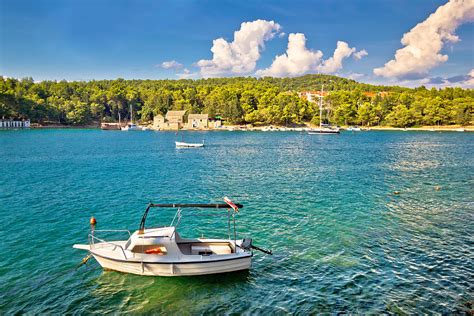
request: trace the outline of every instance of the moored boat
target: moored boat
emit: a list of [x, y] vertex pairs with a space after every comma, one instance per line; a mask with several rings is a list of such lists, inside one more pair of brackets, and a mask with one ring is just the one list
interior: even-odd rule
[[[74, 248], [88, 251], [104, 269], [149, 276], [179, 276], [212, 274], [246, 270], [250, 268], [253, 254], [252, 249], [259, 250], [270, 254], [272, 253], [252, 245], [252, 240], [248, 238], [237, 240], [235, 225], [235, 215], [242, 206], [224, 198], [225, 204], [154, 204], [150, 203], [144, 213], [138, 230], [133, 233], [126, 231], [129, 235], [129, 240], [109, 241], [99, 238], [97, 234], [110, 231], [92, 229], [89, 235], [89, 244], [73, 245]], [[225, 216], [228, 220], [228, 239], [196, 238], [190, 239], [182, 238], [177, 231], [184, 209], [191, 209], [213, 210], [217, 212], [213, 216]], [[145, 228], [148, 213], [155, 208], [177, 209], [175, 216], [169, 226], [154, 228]], [[231, 231], [231, 221], [233, 221], [233, 235]]]
[[120, 130], [121, 128], [120, 123], [110, 123], [102, 122], [101, 125], [101, 129], [104, 130]]
[[310, 129], [307, 133], [313, 135], [318, 134], [338, 134], [340, 133], [340, 129], [337, 127], [324, 127], [322, 126], [319, 128]]
[[175, 141], [176, 148], [195, 148], [204, 147], [204, 143], [193, 143], [181, 142]]
[[130, 107], [130, 121], [126, 126], [122, 127], [121, 128], [122, 131], [140, 131], [144, 130], [144, 129], [136, 124], [133, 123], [133, 109], [131, 104]]
[[128, 123], [128, 124], [120, 129], [123, 131], [142, 131], [143, 129], [141, 127], [136, 124], [132, 123]]
[[334, 134], [338, 134], [340, 133], [340, 129], [338, 127], [332, 128], [330, 125], [322, 123], [323, 107], [324, 83], [322, 86], [322, 92], [320, 96], [319, 107], [319, 128], [313, 128], [308, 131], [308, 134], [313, 135], [317, 135], [315, 134], [321, 135], [325, 135], [323, 134], [329, 135]]
[[358, 126], [350, 126], [345, 130], [348, 131], [361, 131], [361, 128]]

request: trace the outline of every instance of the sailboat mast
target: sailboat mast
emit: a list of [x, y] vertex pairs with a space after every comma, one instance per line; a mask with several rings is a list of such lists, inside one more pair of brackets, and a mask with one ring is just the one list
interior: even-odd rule
[[131, 124], [133, 124], [133, 113], [132, 104], [130, 104], [130, 114]]
[[319, 105], [320, 113], [320, 125], [319, 123], [320, 130], [321, 132], [322, 126], [322, 103], [324, 91], [324, 84], [322, 84], [322, 87], [320, 99], [320, 107]]

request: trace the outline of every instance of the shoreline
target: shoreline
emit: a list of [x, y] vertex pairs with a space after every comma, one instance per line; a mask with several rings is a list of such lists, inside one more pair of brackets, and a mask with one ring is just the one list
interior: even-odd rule
[[378, 126], [372, 127], [368, 130], [374, 131], [378, 130], [383, 131], [420, 131], [439, 132], [443, 131], [450, 132], [458, 132], [462, 129], [466, 132], [474, 132], [474, 126], [465, 126], [453, 125], [451, 126], [428, 126], [414, 127], [402, 128], [386, 126]]
[[[412, 131], [435, 132], [474, 132], [474, 126], [466, 126], [452, 125], [450, 126], [431, 126], [411, 127], [403, 128], [399, 127], [383, 126], [361, 127], [362, 131]], [[238, 125], [225, 125], [220, 128], [208, 129], [180, 129], [179, 131], [197, 132], [218, 131], [260, 131], [264, 132], [269, 131], [291, 131], [302, 132], [314, 127], [305, 126], [307, 127], [289, 127], [273, 125], [269, 125], [253, 127]], [[100, 126], [94, 125], [75, 126], [59, 125], [52, 125], [48, 126], [33, 126], [28, 129], [101, 129]], [[176, 132], [179, 130], [160, 130], [147, 127], [149, 131], [168, 132]], [[340, 129], [344, 131], [349, 127], [343, 126]]]

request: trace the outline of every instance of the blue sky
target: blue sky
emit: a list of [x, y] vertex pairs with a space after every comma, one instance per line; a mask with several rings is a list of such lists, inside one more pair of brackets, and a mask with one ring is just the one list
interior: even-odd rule
[[[335, 0], [313, 1], [150, 1], [48, 0], [42, 1], [0, 0], [0, 75], [19, 78], [30, 76], [37, 80], [80, 80], [124, 78], [129, 79], [153, 79], [189, 77], [268, 75], [279, 76], [294, 76], [306, 73], [330, 73], [373, 83], [393, 83], [410, 86], [422, 84], [455, 85], [448, 78], [460, 76], [458, 83], [465, 85], [474, 66], [474, 28], [471, 5], [459, 3], [447, 7], [447, 1], [408, 0], [360, 1]], [[455, 26], [453, 32], [460, 40], [451, 41], [444, 39], [442, 48], [438, 53], [449, 57], [448, 61], [438, 61], [428, 66], [402, 59], [392, 67], [373, 74], [375, 69], [394, 59], [396, 52], [404, 47], [400, 42], [403, 35], [425, 20], [441, 6], [446, 6], [445, 16], [464, 10], [464, 18], [453, 22]], [[257, 50], [245, 51], [246, 42], [234, 43], [234, 32], [241, 30], [242, 22], [250, 22], [242, 31]], [[232, 52], [211, 53], [214, 39], [222, 38], [226, 41], [221, 43]], [[346, 42], [347, 47], [341, 46], [339, 62], [334, 52], [338, 41]], [[290, 39], [299, 48], [291, 53], [286, 51]], [[420, 61], [436, 58], [436, 53], [427, 51]], [[167, 61], [175, 61], [176, 67], [166, 69], [161, 64]], [[275, 56], [282, 56], [280, 60], [274, 64]], [[422, 30], [416, 34], [425, 36]], [[425, 42], [431, 43], [429, 36]], [[407, 69], [411, 65], [416, 69]]]

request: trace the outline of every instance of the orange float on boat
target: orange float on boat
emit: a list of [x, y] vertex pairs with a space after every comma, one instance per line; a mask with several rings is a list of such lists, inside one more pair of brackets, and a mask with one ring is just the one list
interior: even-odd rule
[[144, 252], [147, 254], [162, 254], [162, 251], [160, 247], [158, 247], [156, 248], [148, 249]]

